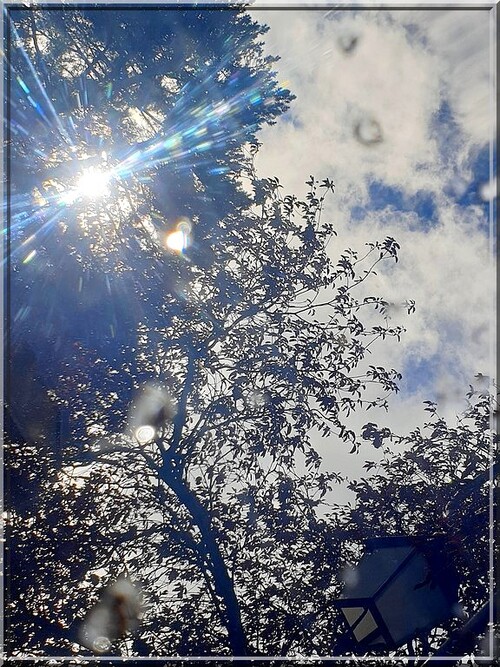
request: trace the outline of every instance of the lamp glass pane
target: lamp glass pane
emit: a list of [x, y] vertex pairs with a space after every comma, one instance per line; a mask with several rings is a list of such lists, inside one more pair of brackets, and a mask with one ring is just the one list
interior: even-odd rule
[[367, 646], [371, 647], [380, 646], [384, 646], [388, 645], [384, 637], [381, 633], [380, 633], [375, 636], [368, 642]]
[[363, 607], [342, 607], [342, 611], [349, 625], [352, 626], [359, 618], [364, 611], [365, 611]]
[[381, 586], [393, 573], [401, 563], [412, 551], [414, 547], [406, 545], [407, 546], [396, 546], [388, 548], [379, 549], [364, 555], [355, 571], [356, 577], [352, 582], [346, 583], [341, 599], [373, 597]]
[[378, 627], [373, 616], [369, 610], [365, 615], [353, 629], [354, 637], [355, 635], [356, 640], [360, 642], [370, 634]]
[[425, 557], [417, 552], [389, 586], [376, 599], [376, 605], [394, 642], [400, 645], [422, 630], [434, 627], [451, 616], [450, 604], [436, 581], [431, 581], [428, 563]]

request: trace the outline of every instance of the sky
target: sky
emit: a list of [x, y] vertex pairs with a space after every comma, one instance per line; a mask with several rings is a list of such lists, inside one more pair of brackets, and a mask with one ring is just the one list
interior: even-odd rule
[[[304, 194], [307, 177], [332, 178], [337, 188], [327, 211], [339, 234], [334, 254], [345, 247], [363, 248], [363, 243], [391, 235], [401, 246], [398, 265], [381, 273], [368, 284], [367, 293], [378, 294], [397, 306], [407, 299], [416, 300], [416, 312], [409, 316], [401, 309], [395, 309], [394, 322], [407, 328], [400, 344], [393, 341], [376, 349], [377, 364], [396, 368], [402, 372], [401, 392], [390, 401], [390, 413], [377, 415], [379, 422], [403, 434], [426, 421], [423, 400], [437, 400], [440, 413], [451, 420], [464, 409], [469, 383], [480, 389], [476, 374], [494, 376], [495, 263], [493, 257], [493, 219], [495, 183], [492, 179], [494, 124], [491, 11], [477, 9], [469, 11], [450, 6], [444, 9], [369, 10], [365, 8], [253, 10], [254, 16], [271, 28], [266, 36], [266, 50], [282, 58], [275, 66], [280, 80], [297, 96], [289, 111], [273, 126], [262, 131], [258, 167], [261, 177], [277, 176], [287, 192]], [[338, 448], [319, 441], [326, 462], [351, 474], [361, 473], [364, 458], [377, 459], [373, 451], [355, 458]], [[360, 424], [374, 420], [372, 413], [354, 416]]]
[[[489, 198], [494, 130], [494, 90], [492, 12], [482, 9], [464, 10], [450, 4], [447, 9], [410, 9], [330, 8], [325, 2], [314, 9], [298, 9], [286, 2], [281, 9], [269, 9], [262, 0], [251, 11], [255, 18], [271, 28], [264, 39], [267, 52], [281, 58], [275, 66], [279, 81], [296, 96], [289, 111], [259, 133], [262, 146], [256, 161], [261, 177], [278, 176], [286, 192], [303, 195], [309, 175], [332, 179], [337, 187], [325, 213], [334, 223], [339, 237], [331, 250], [333, 258], [348, 246], [362, 251], [365, 243], [393, 236], [401, 247], [398, 265], [382, 270], [366, 285], [366, 294], [381, 296], [394, 305], [391, 322], [407, 328], [400, 344], [392, 340], [374, 348], [370, 363], [397, 369], [403, 374], [400, 393], [392, 398], [388, 414], [356, 413], [352, 419], [355, 427], [374, 420], [402, 435], [426, 421], [423, 400], [437, 400], [441, 414], [451, 419], [465, 407], [464, 396], [470, 384], [477, 384], [475, 374], [494, 375], [495, 263], [493, 259], [493, 200]], [[326, 463], [354, 476], [360, 473], [365, 459], [382, 455], [372, 450], [353, 458], [347, 448], [333, 447], [331, 442], [317, 441]], [[400, 304], [409, 298], [415, 301], [416, 312], [408, 316]]]
[[[333, 260], [347, 247], [363, 252], [366, 243], [393, 237], [400, 245], [399, 262], [381, 269], [360, 288], [359, 296], [381, 296], [391, 304], [391, 323], [407, 328], [400, 343], [392, 339], [374, 346], [367, 362], [402, 372], [401, 391], [389, 400], [389, 412], [355, 412], [347, 425], [359, 434], [364, 423], [374, 421], [403, 436], [428, 420], [423, 401], [436, 400], [441, 414], [451, 421], [465, 408], [465, 396], [470, 384], [481, 390], [486, 386], [476, 375], [493, 376], [495, 367], [495, 275], [493, 215], [495, 208], [493, 172], [495, 129], [492, 11], [454, 8], [399, 10], [318, 6], [314, 9], [266, 9], [264, 1], [250, 10], [257, 20], [271, 27], [264, 40], [267, 53], [281, 56], [275, 66], [280, 84], [296, 96], [288, 112], [259, 134], [262, 145], [256, 160], [260, 177], [279, 177], [285, 192], [303, 196], [310, 176], [333, 179], [336, 190], [323, 215], [333, 222], [338, 235], [330, 250]], [[363, 462], [383, 458], [387, 453], [368, 444], [357, 456], [349, 453], [350, 446], [328, 437], [314, 441], [326, 467], [354, 478], [364, 475]], [[328, 499], [338, 503], [354, 501], [354, 494], [341, 484]], [[81, 180], [69, 192], [68, 206], [83, 196]], [[416, 311], [409, 316], [401, 304], [409, 299], [415, 301]], [[106, 188], [108, 183], [93, 182], [90, 189]], [[21, 263], [26, 265], [35, 256], [31, 252]], [[131, 427], [141, 445], [138, 435], [140, 428]]]

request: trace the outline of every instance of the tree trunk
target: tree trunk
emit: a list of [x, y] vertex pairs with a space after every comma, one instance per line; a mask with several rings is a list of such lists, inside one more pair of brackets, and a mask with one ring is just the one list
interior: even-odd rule
[[163, 467], [162, 479], [176, 495], [180, 502], [184, 505], [191, 515], [202, 536], [199, 547], [204, 556], [208, 557], [207, 561], [214, 581], [215, 593], [222, 599], [226, 614], [222, 621], [227, 629], [230, 648], [234, 656], [244, 656], [249, 654], [245, 635], [242, 624], [239, 603], [235, 593], [233, 583], [228, 573], [224, 559], [212, 531], [210, 514], [189, 489], [180, 477], [179, 472]]

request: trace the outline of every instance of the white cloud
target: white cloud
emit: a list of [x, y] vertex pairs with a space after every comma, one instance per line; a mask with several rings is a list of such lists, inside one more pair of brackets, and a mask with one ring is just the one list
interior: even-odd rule
[[462, 11], [456, 8], [451, 9], [405, 11], [392, 13], [396, 20], [416, 26], [420, 34], [425, 37], [430, 49], [439, 57], [443, 70], [443, 77], [449, 102], [463, 131], [475, 142], [479, 144], [487, 143], [491, 138], [495, 113], [491, 103], [494, 92], [494, 81], [492, 68], [493, 42], [489, 39], [491, 22], [494, 18], [491, 11], [487, 9]]
[[[328, 214], [339, 232], [338, 244], [361, 249], [366, 241], [392, 236], [401, 244], [400, 261], [391, 271], [382, 272], [367, 285], [368, 293], [379, 294], [396, 303], [408, 298], [416, 300], [416, 313], [402, 320], [408, 331], [400, 344], [392, 341], [376, 349], [377, 363], [402, 370], [410, 363], [429, 362], [430, 381], [393, 400], [389, 415], [356, 414], [356, 424], [371, 420], [393, 427], [397, 433], [406, 433], [425, 420], [422, 404], [431, 385], [435, 393], [449, 396], [441, 404], [447, 418], [463, 407], [463, 397], [476, 372], [492, 373], [494, 267], [490, 254], [486, 219], [479, 195], [477, 205], [457, 206], [447, 193], [453, 186], [464, 192], [472, 180], [472, 161], [491, 136], [489, 97], [491, 87], [488, 12], [451, 9], [440, 11], [401, 11], [299, 10], [255, 12], [271, 29], [266, 38], [269, 52], [283, 58], [276, 66], [280, 79], [297, 97], [286, 117], [260, 134], [263, 145], [257, 166], [262, 176], [278, 176], [287, 191], [303, 195], [308, 174], [332, 178], [338, 187]], [[400, 189], [406, 197], [423, 190], [434, 198], [436, 213], [432, 226], [419, 218], [416, 212], [399, 212], [390, 207], [369, 211], [369, 185], [375, 181]], [[379, 122], [384, 140], [367, 146], [356, 139], [354, 128], [361, 117]], [[322, 442], [327, 464], [360, 475], [361, 463]], [[455, 122], [437, 126], [437, 116], [445, 103], [451, 110]], [[364, 219], [354, 221], [351, 214], [354, 206], [365, 206]]]
[[[477, 43], [488, 38], [487, 12], [444, 11], [370, 12], [337, 11], [338, 20], [326, 20], [324, 11], [265, 11], [259, 18], [272, 27], [267, 39], [269, 51], [281, 54], [280, 75], [297, 95], [288, 118], [262, 133], [263, 146], [258, 165], [263, 175], [278, 175], [288, 191], [303, 191], [304, 180], [311, 173], [321, 177], [333, 175], [338, 188], [331, 214], [348, 246], [387, 235], [395, 236], [402, 246], [397, 282], [387, 278], [383, 286], [388, 299], [412, 298], [417, 301], [418, 314], [409, 326], [404, 349], [423, 357], [444, 352], [450, 360], [454, 353], [444, 334], [455, 328], [454, 342], [463, 341], [463, 349], [454, 351], [466, 374], [488, 365], [487, 322], [491, 319], [493, 268], [489, 259], [487, 238], [479, 226], [485, 222], [480, 207], [457, 207], [443, 192], [456, 165], [448, 166], [450, 155], [440, 153], [438, 142], [431, 138], [432, 122], [443, 101], [453, 104], [454, 73], [461, 63], [471, 63], [468, 72], [489, 71], [488, 49]], [[439, 225], [426, 231], [415, 213], [371, 211], [364, 221], [350, 222], [351, 207], [367, 202], [367, 187], [375, 180], [400, 189], [408, 196], [422, 189], [434, 195]], [[385, 141], [367, 148], [353, 136], [353, 121], [362, 110], [380, 120]], [[458, 143], [470, 151], [485, 128], [467, 133], [468, 121]], [[337, 40], [357, 36], [356, 47], [346, 54]], [[471, 175], [458, 152], [458, 176], [467, 182]], [[465, 55], [460, 55], [459, 43], [470, 22], [472, 34], [465, 38]], [[444, 33], [436, 49], [424, 46], [438, 41], [441, 27]], [[461, 98], [466, 99], [471, 91], [466, 89]]]
[[[340, 20], [325, 20], [322, 12], [302, 11], [264, 12], [262, 18], [272, 27], [267, 39], [270, 51], [281, 55], [278, 71], [297, 97], [286, 120], [262, 133], [264, 145], [259, 165], [283, 172], [280, 156], [284, 145], [294, 156], [295, 174], [286, 174], [286, 185], [297, 188], [303, 173], [325, 174], [350, 185], [351, 193], [358, 201], [366, 195], [366, 176], [412, 192], [425, 188], [434, 189], [439, 163], [438, 147], [430, 134], [430, 122], [440, 103], [440, 60], [418, 44], [411, 44], [404, 28], [389, 22], [387, 12], [363, 13], [342, 12]], [[366, 147], [355, 136], [356, 125], [363, 119], [373, 119], [380, 124], [383, 141]], [[358, 36], [356, 47], [349, 53], [344, 52], [338, 42], [347, 33]]]
[[478, 371], [486, 372], [490, 365], [488, 339], [493, 334], [491, 319], [494, 279], [494, 267], [489, 253], [488, 240], [478, 226], [483, 220], [483, 212], [477, 207], [444, 206], [438, 210], [439, 223], [424, 232], [420, 230], [418, 217], [413, 213], [402, 214], [391, 209], [371, 213], [366, 220], [353, 225], [347, 221], [340, 225], [339, 237], [358, 247], [371, 238], [382, 238], [386, 235], [394, 236], [400, 245], [399, 262], [386, 271], [380, 270], [375, 278], [366, 284], [366, 290], [382, 295], [389, 301], [398, 303], [405, 299], [415, 299], [417, 311], [408, 318], [401, 313], [396, 319], [408, 329], [401, 344], [397, 346], [392, 363], [403, 364], [405, 357], [411, 356], [424, 360], [440, 354], [444, 366], [452, 364], [469, 380]]

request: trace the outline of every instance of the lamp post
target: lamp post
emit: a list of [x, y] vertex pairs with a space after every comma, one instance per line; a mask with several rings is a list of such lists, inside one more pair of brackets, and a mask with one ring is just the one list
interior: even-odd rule
[[458, 596], [458, 580], [451, 565], [446, 561], [445, 540], [439, 536], [426, 539], [394, 536], [367, 540], [367, 551], [345, 585], [341, 598], [336, 601], [336, 606], [340, 609], [352, 639], [358, 647], [369, 650], [380, 648], [392, 650], [456, 615]]

